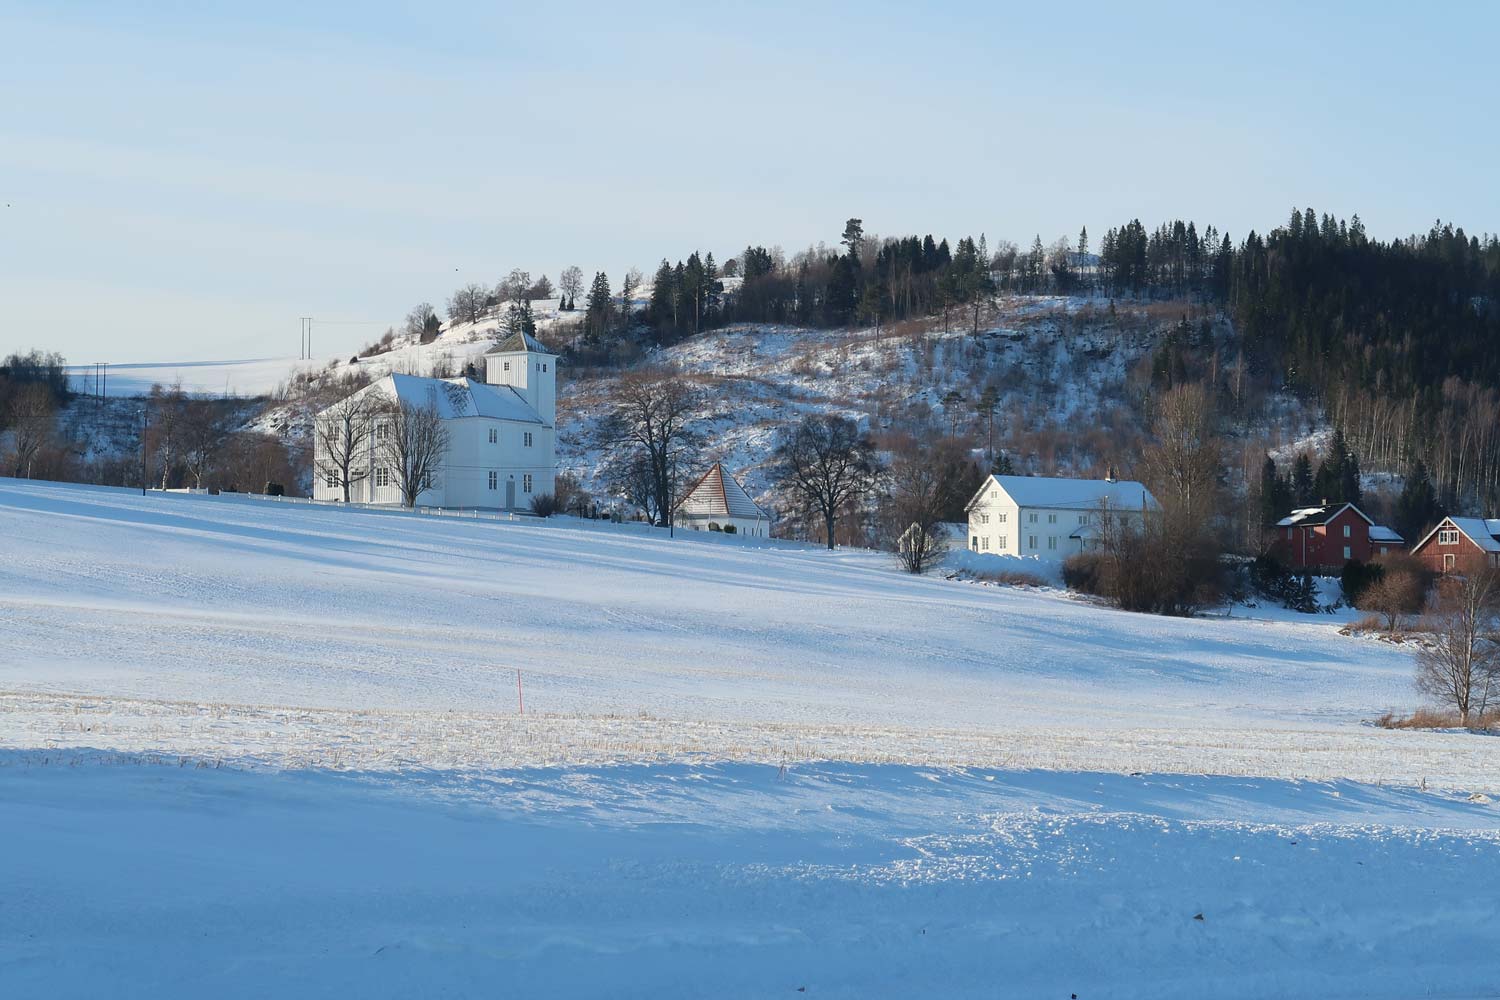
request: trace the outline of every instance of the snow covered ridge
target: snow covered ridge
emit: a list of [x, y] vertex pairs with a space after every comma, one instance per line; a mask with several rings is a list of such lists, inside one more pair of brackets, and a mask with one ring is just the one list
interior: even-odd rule
[[[1169, 619], [1115, 612], [1048, 591], [987, 587], [902, 573], [889, 556], [721, 536], [580, 523], [514, 523], [76, 486], [0, 479], [0, 628], [7, 640], [0, 667], [5, 746], [151, 750], [233, 760], [262, 757], [288, 766], [485, 767], [715, 755], [737, 759], [840, 758], [1120, 771], [1158, 770], [1329, 777], [1487, 789], [1495, 779], [1484, 737], [1382, 731], [1364, 723], [1413, 700], [1409, 651], [1338, 635], [1336, 620]], [[518, 721], [517, 676], [520, 670], [528, 716]]]
[[995, 997], [1032, 997], [1189, 998], [1342, 997], [1487, 996], [1500, 972], [1493, 928], [1500, 922], [1500, 855], [1495, 804], [1459, 796], [1347, 784], [868, 766], [662, 766], [417, 774], [249, 773], [64, 755], [0, 754], [0, 821], [9, 848], [0, 855], [0, 988], [9, 996], [156, 998], [190, 992], [218, 997], [494, 995], [580, 997]]

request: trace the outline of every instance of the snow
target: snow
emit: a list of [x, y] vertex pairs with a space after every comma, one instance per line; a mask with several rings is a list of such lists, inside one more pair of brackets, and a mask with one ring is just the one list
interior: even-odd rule
[[[794, 747], [808, 756], [1115, 770], [1163, 770], [1495, 787], [1484, 740], [1377, 730], [1367, 720], [1416, 703], [1409, 650], [1338, 634], [1339, 618], [1247, 611], [1266, 618], [1171, 619], [1122, 613], [1046, 589], [995, 587], [902, 573], [892, 556], [749, 539], [568, 520], [511, 523], [262, 501], [0, 480], [0, 628], [8, 639], [0, 676], [6, 714], [0, 745], [155, 750], [228, 759], [263, 756], [290, 767], [344, 758], [352, 766], [518, 766], [580, 760], [669, 759], [706, 750], [733, 759], [771, 759]], [[515, 719], [518, 668], [530, 716]]]
[[1500, 552], [1500, 538], [1496, 538], [1490, 527], [1491, 521], [1482, 518], [1466, 517], [1449, 517], [1448, 521], [1459, 530], [1480, 549], [1487, 552]]
[[1075, 479], [1054, 477], [992, 476], [986, 482], [997, 484], [1018, 506], [1025, 507], [1094, 509], [1105, 501], [1113, 508], [1138, 511], [1154, 500], [1143, 484], [1133, 481]]
[[170, 386], [180, 381], [185, 392], [216, 396], [267, 396], [294, 373], [318, 371], [335, 359], [304, 361], [292, 358], [259, 358], [221, 361], [188, 361], [109, 364], [105, 378], [97, 382], [94, 365], [70, 365], [67, 370], [73, 389], [79, 393], [96, 394], [102, 388], [110, 397], [147, 395], [153, 385]]
[[1365, 723], [1382, 709], [1413, 704], [1409, 651], [1337, 632], [1339, 618], [1240, 608], [1232, 618], [1168, 619], [1120, 613], [1048, 588], [1015, 588], [904, 574], [887, 554], [570, 519], [508, 522], [221, 496], [151, 493], [0, 479], [0, 963], [0, 996], [293, 996], [996, 996], [1192, 997], [1485, 995], [1500, 973], [1500, 806], [1492, 740], [1464, 733], [1385, 731]]
[[685, 764], [548, 770], [412, 773], [251, 772], [188, 766], [171, 759], [36, 753], [0, 754], [0, 825], [8, 834], [0, 865], [0, 983], [12, 997], [511, 996], [1115, 997], [1124, 998], [1312, 996], [1382, 998], [1489, 995], [1499, 971], [1500, 845], [1496, 805], [1480, 797], [1333, 783], [858, 765]]

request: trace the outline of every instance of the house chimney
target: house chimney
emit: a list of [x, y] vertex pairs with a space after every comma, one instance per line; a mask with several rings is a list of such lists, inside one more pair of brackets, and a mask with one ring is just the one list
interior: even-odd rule
[[1111, 462], [1107, 467], [1105, 481], [1109, 483], [1113, 483], [1116, 482], [1116, 470], [1114, 465]]

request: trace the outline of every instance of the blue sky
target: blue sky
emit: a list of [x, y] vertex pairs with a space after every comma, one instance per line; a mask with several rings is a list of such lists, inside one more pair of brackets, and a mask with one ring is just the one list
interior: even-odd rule
[[299, 316], [316, 316], [319, 350], [350, 352], [424, 299], [438, 305], [463, 282], [493, 283], [514, 266], [553, 276], [570, 263], [611, 277], [701, 248], [725, 259], [750, 242], [796, 249], [836, 239], [849, 215], [879, 235], [975, 233], [1027, 243], [1140, 218], [1149, 225], [1180, 216], [1242, 235], [1280, 224], [1294, 204], [1363, 218], [1373, 235], [1402, 235], [1448, 218], [1475, 233], [1500, 229], [1494, 57], [1500, 6], [1399, 4], [1239, 5], [1234, 13], [1210, 4], [947, 4], [937, 13], [909, 3], [692, 5], [690, 17], [656, 4], [200, 3], [0, 3], [0, 351], [40, 345], [76, 362], [243, 358], [295, 354]]

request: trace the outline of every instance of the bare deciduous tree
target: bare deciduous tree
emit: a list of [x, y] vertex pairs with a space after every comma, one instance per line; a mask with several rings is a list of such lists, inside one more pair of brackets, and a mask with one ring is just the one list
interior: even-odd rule
[[149, 402], [151, 414], [149, 427], [154, 444], [153, 449], [161, 466], [160, 488], [164, 490], [169, 487], [171, 475], [181, 447], [185, 415], [188, 399], [179, 379], [170, 389], [154, 384], [151, 389]]
[[949, 549], [948, 537], [941, 524], [943, 513], [951, 504], [951, 477], [946, 476], [940, 464], [931, 460], [931, 456], [913, 446], [897, 452], [885, 477], [886, 491], [881, 504], [881, 532], [886, 545], [894, 551], [903, 569], [914, 574], [923, 574], [944, 557]]
[[1403, 564], [1403, 561], [1393, 560], [1383, 564], [1384, 573], [1360, 595], [1357, 605], [1360, 609], [1374, 612], [1384, 618], [1387, 633], [1393, 637], [1399, 634], [1405, 619], [1421, 610], [1425, 594], [1425, 584], [1420, 572]]
[[318, 446], [316, 450], [323, 455], [313, 473], [341, 487], [343, 502], [350, 502], [352, 485], [365, 479], [371, 472], [364, 459], [371, 430], [371, 418], [377, 399], [373, 391], [351, 395], [327, 408], [319, 417], [314, 431]]
[[1497, 622], [1497, 578], [1491, 570], [1448, 578], [1441, 582], [1437, 608], [1429, 621], [1435, 641], [1418, 649], [1416, 682], [1419, 691], [1458, 711], [1461, 725], [1467, 726], [1476, 710], [1478, 718], [1482, 718], [1500, 673], [1500, 626]]
[[54, 405], [51, 390], [43, 383], [28, 383], [16, 390], [7, 403], [4, 423], [11, 428], [14, 454], [14, 476], [18, 478], [30, 478], [33, 464], [37, 456], [51, 440], [54, 432]]
[[201, 399], [188, 399], [182, 408], [181, 439], [183, 461], [193, 481], [194, 488], [201, 489], [208, 470], [220, 457], [231, 431], [223, 404], [217, 400]]
[[565, 297], [571, 301], [584, 291], [584, 280], [583, 271], [578, 266], [569, 266], [561, 272], [559, 280], [559, 288]]
[[[644, 369], [626, 374], [618, 382], [611, 415], [602, 428], [606, 438], [627, 446], [645, 462], [649, 486], [650, 502], [641, 505], [653, 521], [670, 524], [679, 470], [685, 466], [684, 453], [694, 440], [688, 425], [701, 409], [701, 397], [696, 387], [671, 369]], [[630, 475], [640, 475], [637, 468]]]
[[387, 428], [380, 437], [377, 452], [378, 457], [390, 470], [393, 482], [400, 491], [404, 507], [413, 507], [422, 493], [441, 484], [441, 469], [449, 441], [449, 433], [434, 404], [418, 405], [402, 400], [393, 400], [381, 409], [375, 418]]
[[1145, 476], [1157, 499], [1169, 513], [1198, 524], [1208, 524], [1220, 508], [1219, 497], [1223, 466], [1220, 446], [1214, 434], [1212, 401], [1207, 390], [1201, 384], [1187, 384], [1165, 391], [1158, 399], [1153, 427], [1155, 443], [1143, 453]]
[[876, 467], [873, 444], [853, 420], [846, 417], [812, 414], [783, 433], [776, 452], [783, 485], [824, 519], [829, 550], [836, 548], [834, 531], [838, 514], [845, 504], [862, 496], [871, 488]]
[[455, 291], [448, 301], [447, 308], [449, 319], [454, 322], [477, 323], [485, 314], [489, 293], [483, 286], [476, 283], [470, 283]]

